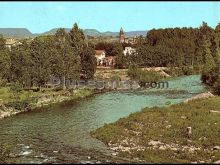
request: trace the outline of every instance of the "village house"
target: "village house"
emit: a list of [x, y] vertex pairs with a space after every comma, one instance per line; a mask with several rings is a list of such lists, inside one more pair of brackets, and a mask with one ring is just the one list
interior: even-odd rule
[[12, 46], [16, 46], [22, 44], [22, 43], [17, 40], [13, 38], [7, 38], [5, 44], [5, 46], [9, 48], [10, 52], [12, 47]]
[[126, 57], [127, 54], [130, 55], [133, 53], [137, 52], [136, 51], [134, 48], [130, 47], [125, 47], [125, 51], [124, 49], [123, 53]]
[[106, 64], [106, 66], [109, 66], [114, 67], [116, 63], [115, 58], [115, 56], [109, 56], [105, 58]]
[[125, 39], [124, 43], [128, 43], [133, 45], [137, 43], [137, 36], [133, 37], [131, 37], [125, 38]]
[[103, 65], [105, 57], [106, 57], [106, 53], [105, 50], [95, 50], [95, 56], [97, 60], [97, 65]]

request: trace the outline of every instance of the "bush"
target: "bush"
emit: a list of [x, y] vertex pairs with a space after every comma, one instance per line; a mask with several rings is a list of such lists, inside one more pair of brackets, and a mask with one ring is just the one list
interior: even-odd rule
[[167, 71], [164, 71], [168, 74], [172, 76], [180, 76], [184, 75], [183, 70], [181, 68], [177, 68], [171, 67], [165, 70]]
[[1, 87], [6, 86], [7, 83], [6, 79], [1, 79], [0, 77], [0, 86], [3, 86]]
[[193, 68], [190, 66], [184, 66], [181, 68], [184, 75], [192, 75], [194, 72]]
[[0, 164], [5, 164], [6, 162], [5, 161], [9, 154], [9, 150], [4, 147], [1, 145], [0, 146]]
[[30, 104], [31, 101], [29, 100], [26, 100], [22, 101], [18, 101], [10, 102], [4, 105], [11, 107], [12, 107], [18, 110], [22, 110], [28, 108], [29, 108]]
[[214, 92], [219, 95], [220, 95], [220, 76], [215, 83], [214, 86]]
[[138, 77], [140, 73], [142, 70], [133, 65], [131, 66], [129, 66], [128, 71], [127, 73], [130, 78], [131, 76], [131, 79], [138, 79]]
[[63, 90], [64, 89], [60, 86], [58, 86], [52, 89], [52, 90], [56, 92], [59, 91]]
[[22, 90], [22, 86], [18, 83], [13, 83], [12, 85], [11, 83], [10, 90], [11, 92], [16, 93], [21, 91]]
[[166, 73], [172, 76], [180, 76], [185, 75], [200, 74], [201, 72], [201, 67], [199, 66], [191, 67], [193, 66], [184, 66], [180, 67], [176, 67], [178, 68], [170, 67], [170, 68], [166, 70]]
[[220, 95], [220, 69], [218, 65], [217, 67], [213, 68], [208, 72], [203, 72], [201, 78], [202, 82], [207, 85], [213, 88], [214, 92], [218, 95]]
[[131, 77], [131, 78], [139, 81], [139, 85], [143, 87], [148, 82], [155, 82], [161, 79], [162, 79], [162, 77], [159, 73], [155, 71], [151, 71], [143, 70], [134, 66], [130, 66], [132, 67], [129, 67], [128, 72], [128, 76]]

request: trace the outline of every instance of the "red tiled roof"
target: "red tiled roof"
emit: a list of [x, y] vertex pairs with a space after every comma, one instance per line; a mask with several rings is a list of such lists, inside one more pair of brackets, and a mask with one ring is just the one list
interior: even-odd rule
[[113, 56], [109, 56], [105, 58], [109, 59], [108, 60], [116, 58]]
[[100, 55], [104, 52], [105, 54], [105, 50], [95, 50], [95, 55], [101, 56]]

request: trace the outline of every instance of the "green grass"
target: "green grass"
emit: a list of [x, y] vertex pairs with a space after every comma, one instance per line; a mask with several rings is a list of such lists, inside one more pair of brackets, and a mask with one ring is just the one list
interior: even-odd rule
[[82, 89], [74, 90], [74, 92], [69, 92], [65, 90], [54, 91], [53, 89], [47, 88], [42, 88], [42, 90], [37, 92], [35, 92], [31, 90], [23, 90], [15, 91], [11, 90], [11, 89], [10, 85], [9, 87], [1, 87], [0, 90], [0, 103], [5, 105], [6, 106], [12, 107], [18, 110], [22, 110], [26, 107], [28, 106], [30, 108], [36, 108], [36, 103], [39, 98], [46, 95], [49, 96], [55, 95], [56, 96], [63, 96], [68, 97], [68, 100], [73, 100], [83, 98], [88, 96], [92, 94], [93, 93], [91, 90], [87, 89]]
[[[166, 144], [170, 144], [173, 143], [182, 146], [189, 146], [200, 147], [201, 150], [190, 153], [186, 151], [174, 151], [169, 149], [163, 150], [155, 149], [153, 150], [148, 148], [144, 151], [140, 151], [134, 150], [130, 153], [121, 151], [119, 155], [126, 157], [137, 157], [146, 161], [146, 162], [161, 163], [189, 163], [195, 161], [203, 160], [207, 162], [211, 161], [212, 162], [220, 159], [220, 150], [212, 151], [214, 146], [220, 146], [220, 113], [212, 113], [210, 110], [220, 111], [220, 97], [193, 101], [186, 104], [182, 103], [168, 107], [160, 107], [146, 108], [139, 112], [131, 114], [129, 117], [121, 119], [114, 123], [107, 124], [93, 132], [92, 135], [107, 144], [111, 141], [111, 143], [124, 145], [120, 142], [128, 137], [137, 145], [148, 147], [148, 142], [151, 140], [158, 140]], [[185, 131], [187, 127], [192, 127], [192, 135], [189, 139], [186, 135]], [[172, 126], [170, 128], [166, 128], [167, 124]], [[135, 135], [134, 131], [140, 133], [139, 135]], [[206, 136], [206, 139], [200, 139]], [[186, 117], [185, 119], [181, 117]]]

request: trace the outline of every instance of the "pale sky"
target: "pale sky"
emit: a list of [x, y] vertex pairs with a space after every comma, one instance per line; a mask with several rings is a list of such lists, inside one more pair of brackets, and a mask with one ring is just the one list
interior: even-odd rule
[[27, 28], [33, 33], [39, 33], [47, 31], [51, 29], [60, 27], [71, 28], [76, 21], [81, 29], [96, 29], [102, 32], [109, 31], [118, 32], [122, 26], [125, 31], [145, 30], [149, 30], [153, 28], [184, 27], [199, 27], [204, 20], [210, 26], [214, 28], [219, 23], [220, 13], [219, 2], [195, 2], [144, 2], [112, 2], [67, 2], [69, 1], [63, 2], [33, 2], [4, 2], [0, 1], [0, 28]]

